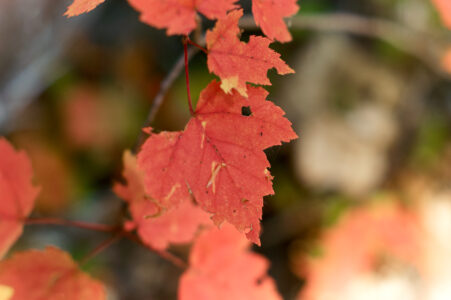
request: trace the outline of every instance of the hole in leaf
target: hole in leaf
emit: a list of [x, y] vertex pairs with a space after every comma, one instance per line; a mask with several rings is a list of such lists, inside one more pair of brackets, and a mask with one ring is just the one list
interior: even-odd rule
[[244, 116], [251, 116], [252, 114], [250, 107], [251, 106], [243, 106], [241, 109], [241, 114]]

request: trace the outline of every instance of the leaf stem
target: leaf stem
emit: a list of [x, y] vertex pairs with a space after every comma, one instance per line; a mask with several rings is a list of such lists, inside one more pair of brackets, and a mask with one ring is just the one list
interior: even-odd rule
[[116, 226], [111, 226], [102, 224], [68, 220], [56, 218], [29, 218], [24, 220], [24, 223], [28, 225], [57, 225], [69, 227], [73, 227], [90, 230], [94, 231], [105, 232], [117, 232], [121, 230], [121, 228]]
[[186, 85], [188, 101], [190, 113], [192, 115], [194, 115], [194, 111], [193, 109], [190, 91], [189, 74], [188, 55], [188, 48], [189, 38], [187, 37], [186, 36], [183, 40], [184, 53], [185, 73]]
[[208, 50], [197, 43], [188, 38], [186, 38], [186, 42], [191, 45], [197, 48], [206, 54], [208, 54]]

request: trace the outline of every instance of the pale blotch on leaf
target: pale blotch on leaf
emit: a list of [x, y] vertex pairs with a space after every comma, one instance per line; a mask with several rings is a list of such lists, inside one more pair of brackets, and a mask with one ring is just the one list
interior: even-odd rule
[[14, 293], [14, 289], [12, 287], [4, 285], [0, 285], [0, 300], [8, 300], [12, 299], [12, 297]]
[[173, 185], [170, 191], [164, 198], [165, 201], [169, 201], [169, 200], [174, 194], [177, 189], [180, 188], [180, 184], [178, 183]]
[[230, 77], [222, 79], [220, 87], [226, 94], [230, 94], [230, 93], [232, 89], [236, 89], [239, 93], [242, 96], [247, 98], [248, 97], [247, 90], [246, 88], [240, 88], [238, 82], [239, 79], [238, 76], [233, 76], [231, 77]]
[[212, 175], [211, 175], [210, 179], [207, 184], [206, 188], [212, 187], [213, 194], [215, 194], [216, 190], [216, 183], [215, 185], [216, 178], [221, 168], [226, 166], [226, 164], [224, 163], [219, 164], [215, 161], [212, 162], [211, 171]]
[[201, 140], [201, 149], [203, 149], [205, 138], [205, 131], [207, 123], [206, 121], [202, 121], [201, 125], [202, 125], [203, 130]]

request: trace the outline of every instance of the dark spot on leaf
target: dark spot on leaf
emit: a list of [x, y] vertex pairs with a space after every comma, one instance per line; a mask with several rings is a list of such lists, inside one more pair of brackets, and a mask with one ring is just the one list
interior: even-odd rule
[[251, 116], [252, 114], [250, 107], [251, 106], [243, 106], [241, 109], [241, 114], [244, 116]]

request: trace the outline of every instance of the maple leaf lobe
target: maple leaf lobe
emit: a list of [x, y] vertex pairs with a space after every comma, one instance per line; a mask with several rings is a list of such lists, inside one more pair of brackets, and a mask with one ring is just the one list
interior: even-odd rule
[[210, 299], [224, 300], [227, 299], [244, 299], [281, 300], [281, 296], [278, 293], [273, 279], [266, 275], [269, 264], [265, 258], [257, 254], [249, 252], [249, 244], [236, 229], [229, 225], [224, 225], [220, 229], [214, 228], [205, 232], [199, 236], [192, 248], [189, 260], [190, 266], [181, 277], [179, 287], [179, 300]]
[[5, 139], [0, 137], [0, 230], [0, 259], [5, 254], [21, 234], [23, 227], [23, 219], [27, 217], [33, 208], [36, 197], [39, 192], [39, 188], [33, 186], [32, 181], [32, 168], [31, 163], [27, 155], [22, 151], [16, 151]]
[[24, 299], [35, 300], [41, 299], [64, 300], [102, 300], [106, 299], [105, 289], [101, 283], [79, 270], [78, 266], [66, 252], [54, 247], [48, 247], [44, 250], [32, 250], [16, 253], [9, 259], [0, 262], [0, 286], [5, 286], [10, 287], [13, 291], [13, 296], [10, 300], [20, 300]]
[[133, 7], [141, 13], [140, 17], [141, 21], [145, 23], [160, 29], [167, 28], [167, 35], [187, 35], [196, 28], [196, 11], [201, 13], [210, 19], [215, 19], [224, 17], [228, 11], [237, 7], [234, 3], [238, 0], [198, 0], [196, 1], [190, 0], [128, 0]]
[[269, 48], [271, 40], [265, 37], [255, 36], [250, 36], [248, 44], [239, 40], [240, 31], [237, 23], [244, 13], [241, 9], [232, 11], [224, 18], [217, 21], [216, 25], [213, 30], [207, 31], [206, 38], [208, 53], [207, 63], [210, 72], [214, 73], [220, 77], [222, 81], [222, 89], [228, 94], [232, 89], [236, 89], [242, 96], [247, 97], [247, 91], [246, 82], [265, 85], [272, 85], [267, 76], [268, 69], [275, 68], [280, 75], [288, 74], [295, 72], [280, 58], [280, 54]]
[[299, 6], [296, 4], [298, 0], [252, 0], [252, 10], [256, 24], [260, 26], [264, 34], [271, 40], [277, 40], [281, 42], [289, 42], [292, 38], [283, 19], [283, 18], [291, 16], [297, 13]]
[[143, 171], [139, 169], [135, 156], [128, 151], [124, 152], [124, 167], [123, 176], [127, 182], [125, 185], [116, 183], [113, 188], [116, 194], [128, 202], [133, 221], [125, 224], [125, 228], [132, 229], [137, 228], [138, 234], [142, 241], [151, 247], [160, 250], [166, 249], [170, 243], [187, 243], [192, 240], [200, 225], [207, 224], [211, 224], [208, 214], [190, 201], [183, 202], [180, 206], [167, 209], [162, 207], [146, 193], [144, 182], [144, 175]]
[[73, 2], [68, 8], [64, 14], [68, 17], [78, 16], [78, 15], [89, 12], [105, 1], [106, 0], [74, 0]]

